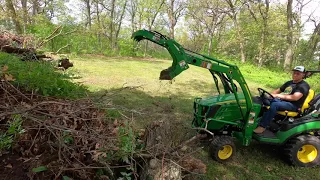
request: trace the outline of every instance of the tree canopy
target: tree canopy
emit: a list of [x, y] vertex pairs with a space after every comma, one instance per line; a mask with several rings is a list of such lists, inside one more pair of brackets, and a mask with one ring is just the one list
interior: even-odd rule
[[[0, 0], [0, 27], [2, 31], [9, 31], [24, 35], [31, 35], [38, 40], [42, 40], [55, 33], [40, 46], [48, 51], [72, 53], [93, 53], [109, 55], [139, 56], [146, 55], [163, 57], [167, 56], [161, 48], [147, 42], [138, 45], [130, 39], [132, 33], [139, 29], [155, 30], [175, 39], [189, 49], [213, 56], [223, 56], [236, 59], [242, 62], [252, 62], [260, 66], [275, 66], [288, 69], [297, 63], [312, 67], [318, 66], [319, 57], [320, 25], [320, 17], [317, 13], [320, 8], [320, 3], [315, 0], [290, 0], [286, 1], [264, 0], [157, 0], [35, 0]], [[306, 34], [308, 28], [311, 33]]]

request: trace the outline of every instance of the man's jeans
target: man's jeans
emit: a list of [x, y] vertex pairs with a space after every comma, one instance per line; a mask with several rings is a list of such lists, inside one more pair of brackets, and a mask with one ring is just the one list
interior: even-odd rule
[[272, 120], [275, 116], [278, 110], [279, 111], [286, 111], [284, 110], [293, 111], [298, 111], [298, 108], [290, 102], [284, 101], [279, 100], [281, 99], [276, 99], [276, 98], [272, 100], [271, 103], [270, 107], [268, 111], [264, 113], [263, 117], [261, 118], [260, 125], [261, 126], [265, 128], [267, 128], [271, 122]]

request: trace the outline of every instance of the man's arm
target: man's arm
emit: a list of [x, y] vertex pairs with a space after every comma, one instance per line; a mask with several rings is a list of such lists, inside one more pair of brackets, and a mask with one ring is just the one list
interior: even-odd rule
[[301, 92], [295, 92], [295, 93], [291, 95], [289, 94], [276, 94], [272, 95], [275, 97], [273, 98], [279, 98], [286, 101], [296, 101], [300, 99], [303, 95]]
[[272, 96], [276, 98], [277, 95], [281, 93], [281, 91], [279, 87], [278, 89], [274, 90], [271, 94]]
[[291, 81], [288, 81], [285, 83], [279, 88], [275, 90], [271, 93], [272, 96], [276, 98], [277, 95], [284, 91], [287, 86], [288, 88], [288, 84], [289, 85]]
[[274, 94], [280, 94], [281, 92], [280, 88], [279, 88], [275, 90], [271, 93]]
[[305, 95], [306, 96], [307, 96], [309, 91], [309, 86], [305, 85], [304, 85], [297, 87], [296, 92], [293, 93], [295, 94], [279, 94], [274, 96], [275, 98], [279, 98], [286, 101], [297, 101]]

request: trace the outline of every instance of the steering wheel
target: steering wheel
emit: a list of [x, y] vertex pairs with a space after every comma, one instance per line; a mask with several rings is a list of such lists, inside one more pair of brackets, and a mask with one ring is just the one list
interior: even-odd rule
[[270, 101], [274, 99], [274, 97], [267, 91], [261, 88], [258, 88], [259, 94], [262, 101], [264, 105], [268, 105], [268, 106], [270, 105]]

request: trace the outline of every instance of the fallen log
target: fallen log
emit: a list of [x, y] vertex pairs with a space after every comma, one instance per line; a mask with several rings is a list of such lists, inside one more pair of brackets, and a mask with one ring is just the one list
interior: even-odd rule
[[14, 47], [7, 45], [2, 46], [0, 47], [1, 49], [1, 51], [8, 53], [20, 54], [27, 53], [34, 53], [35, 51], [34, 49], [30, 49], [22, 48]]

